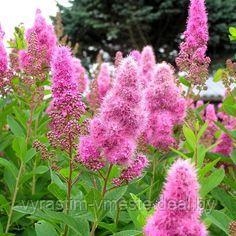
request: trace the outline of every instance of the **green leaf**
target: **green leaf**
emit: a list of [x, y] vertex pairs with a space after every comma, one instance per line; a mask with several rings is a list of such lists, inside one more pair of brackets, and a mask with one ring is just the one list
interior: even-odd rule
[[46, 166], [40, 165], [42, 166], [38, 166], [35, 170], [34, 173], [37, 174], [41, 175], [42, 174], [43, 174], [48, 171], [49, 167], [48, 169], [48, 166]]
[[88, 211], [92, 213], [93, 216], [96, 220], [98, 217], [98, 210], [102, 200], [101, 192], [96, 189], [90, 189], [90, 190], [86, 196], [85, 197], [86, 203], [87, 201]]
[[228, 95], [222, 104], [222, 107], [223, 111], [232, 116], [236, 117], [236, 110], [235, 97], [233, 95], [229, 95], [229, 97]]
[[170, 148], [171, 150], [177, 154], [181, 156], [185, 159], [189, 159], [189, 157], [180, 151], [171, 147]]
[[53, 225], [47, 222], [42, 220], [43, 221], [40, 221], [35, 224], [35, 228], [36, 234], [38, 236], [57, 236], [59, 235], [55, 229]]
[[197, 142], [198, 142], [206, 130], [208, 126], [207, 122], [206, 124], [205, 122], [200, 129], [197, 135]]
[[7, 160], [2, 158], [0, 158], [0, 166], [6, 167], [5, 168], [9, 171], [10, 171], [12, 175], [16, 178], [18, 171], [14, 164]]
[[33, 148], [32, 148], [28, 150], [25, 155], [23, 159], [23, 160], [25, 164], [31, 160], [36, 154], [37, 153], [35, 149]]
[[205, 156], [206, 154], [206, 150], [204, 146], [202, 145], [198, 145], [197, 148], [197, 154], [198, 166], [199, 170], [201, 168], [204, 161]]
[[236, 37], [236, 28], [234, 27], [229, 27], [229, 31], [231, 35]]
[[18, 157], [23, 161], [24, 157], [25, 157], [27, 149], [27, 145], [25, 141], [25, 138], [21, 137], [15, 137], [12, 144], [12, 147]]
[[127, 231], [122, 231], [118, 233], [113, 234], [113, 236], [141, 236], [142, 234], [142, 232], [141, 231], [133, 230], [125, 230]]
[[186, 81], [185, 77], [181, 76], [179, 78], [180, 83], [181, 83], [187, 87], [190, 87], [191, 83], [187, 80]]
[[58, 184], [57, 186], [56, 183], [51, 183], [48, 187], [49, 192], [50, 192], [59, 200], [64, 201], [66, 198], [66, 191], [63, 189], [59, 188]]
[[107, 224], [109, 223], [99, 222], [98, 226], [99, 224], [99, 227], [105, 228], [104, 229], [108, 230], [113, 233], [116, 232], [117, 228], [116, 224], [115, 223]]
[[108, 191], [105, 196], [104, 200], [107, 201], [118, 201], [125, 193], [127, 189], [127, 186], [122, 186], [120, 187], [119, 187], [115, 189]]
[[194, 133], [190, 128], [185, 125], [183, 127], [183, 132], [187, 142], [190, 146], [192, 149], [193, 151], [195, 147], [197, 141]]
[[213, 197], [219, 201], [222, 205], [223, 206], [227, 208], [232, 215], [234, 219], [235, 217], [236, 219], [236, 200], [222, 189], [220, 188], [216, 188], [211, 192]]
[[199, 179], [203, 178], [207, 173], [211, 171], [216, 164], [220, 161], [220, 158], [217, 159], [211, 162], [206, 164], [203, 168], [198, 171], [199, 177]]
[[1, 193], [0, 196], [0, 209], [4, 209], [6, 213], [8, 213], [9, 207], [9, 203], [5, 197], [5, 195], [4, 197]]
[[234, 149], [232, 153], [231, 158], [234, 164], [236, 165], [236, 149]]
[[233, 220], [229, 218], [226, 214], [222, 212], [217, 210], [213, 210], [208, 216], [208, 217], [212, 223], [218, 227], [222, 230], [228, 235], [229, 235], [228, 229], [229, 227], [229, 225], [232, 221]]
[[7, 122], [10, 127], [10, 128], [12, 132], [15, 136], [25, 136], [24, 132], [22, 128], [18, 123], [12, 116], [8, 116], [7, 118]]
[[219, 185], [223, 180], [225, 175], [224, 169], [217, 169], [217, 170], [213, 172], [210, 176], [204, 177], [202, 178], [200, 183], [201, 185], [200, 194], [202, 198], [206, 196], [209, 192]]
[[224, 72], [224, 70], [220, 68], [221, 69], [218, 69], [214, 75], [213, 80], [215, 82], [219, 82], [221, 80], [223, 72]]
[[[138, 212], [137, 216], [136, 221], [137, 219], [136, 223], [139, 228], [142, 228], [146, 223], [146, 219], [148, 215], [148, 212], [144, 204], [138, 197], [131, 193], [132, 194], [130, 194], [133, 200], [136, 205], [137, 209], [137, 214]], [[129, 214], [131, 213], [131, 210], [128, 210]]]

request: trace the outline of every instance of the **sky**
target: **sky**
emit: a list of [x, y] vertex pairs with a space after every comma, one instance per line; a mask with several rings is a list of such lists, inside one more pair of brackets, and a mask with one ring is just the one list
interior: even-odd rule
[[0, 23], [2, 27], [5, 32], [5, 38], [8, 39], [10, 38], [14, 31], [14, 27], [20, 24], [20, 23], [24, 23], [25, 27], [27, 28], [32, 26], [36, 9], [41, 9], [43, 16], [48, 20], [46, 21], [50, 22], [50, 20], [49, 16], [54, 15], [56, 14], [57, 10], [56, 1], [65, 6], [69, 6], [69, 0], [0, 0]]

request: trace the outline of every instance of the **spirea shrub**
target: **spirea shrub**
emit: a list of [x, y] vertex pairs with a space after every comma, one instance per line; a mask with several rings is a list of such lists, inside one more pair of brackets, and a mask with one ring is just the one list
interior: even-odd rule
[[[181, 236], [228, 235], [234, 233], [235, 211], [235, 130], [236, 126], [235, 91], [231, 86], [236, 76], [235, 63], [227, 60], [227, 68], [217, 71], [214, 80], [218, 81], [222, 78], [227, 90], [221, 105], [199, 100], [199, 95], [205, 87], [210, 59], [207, 55], [208, 30], [207, 23], [207, 11], [204, 0], [191, 0], [187, 25], [176, 61], [179, 70], [167, 62], [159, 62], [157, 50], [149, 45], [141, 49], [131, 49], [127, 56], [120, 50], [105, 63], [100, 55], [97, 65], [82, 65], [83, 58], [76, 58], [69, 47], [64, 45], [67, 37], [62, 35], [63, 31], [60, 24], [56, 26], [59, 35], [55, 34], [53, 26], [47, 23], [40, 10], [37, 10], [34, 23], [26, 31], [22, 25], [15, 28], [14, 36], [8, 43], [0, 26], [0, 222], [0, 235], [22, 235], [41, 236], [46, 235], [81, 236], [114, 235]], [[230, 28], [231, 40], [236, 39], [236, 29]]]

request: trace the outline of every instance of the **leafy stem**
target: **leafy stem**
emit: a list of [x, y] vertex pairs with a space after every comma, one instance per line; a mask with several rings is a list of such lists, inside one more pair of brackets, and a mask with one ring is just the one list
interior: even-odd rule
[[[104, 183], [102, 191], [102, 197], [101, 202], [99, 206], [98, 210], [99, 212], [101, 208], [104, 200], [104, 197], [107, 191], [107, 187], [109, 178], [113, 165], [111, 164], [110, 164], [105, 178], [104, 179]], [[94, 221], [94, 222], [92, 226], [92, 228], [90, 232], [90, 236], [94, 236], [95, 234], [96, 229], [98, 224], [98, 220]]]
[[16, 179], [16, 182], [13, 194], [11, 205], [8, 216], [8, 219], [5, 231], [6, 235], [7, 234], [11, 225], [12, 216], [13, 214], [13, 210], [15, 203], [19, 187], [20, 179], [23, 171], [24, 165], [22, 161], [21, 162], [20, 168]]

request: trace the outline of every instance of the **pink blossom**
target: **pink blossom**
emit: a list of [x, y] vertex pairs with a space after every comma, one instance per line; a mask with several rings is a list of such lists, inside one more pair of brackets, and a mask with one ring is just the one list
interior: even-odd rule
[[89, 136], [84, 136], [80, 138], [79, 151], [79, 155], [77, 158], [78, 161], [85, 166], [90, 169], [94, 170], [98, 170], [102, 168], [105, 164], [105, 163], [102, 159], [99, 151], [95, 144]]
[[85, 69], [82, 65], [80, 60], [76, 58], [74, 58], [75, 75], [78, 86], [78, 89], [79, 93], [83, 94], [85, 92], [88, 82], [88, 80]]
[[185, 112], [187, 104], [185, 100], [181, 95], [180, 91], [176, 85], [174, 79], [174, 73], [170, 66], [165, 63], [161, 63], [155, 67], [154, 72], [148, 87], [145, 92], [145, 104], [146, 110], [148, 114], [148, 122], [146, 130], [144, 134], [147, 142], [148, 143], [160, 149], [166, 149], [171, 146], [175, 143], [175, 139], [173, 137], [173, 130], [174, 126], [182, 123], [185, 116]]
[[118, 178], [113, 179], [113, 183], [116, 185], [120, 185], [124, 183], [125, 182], [129, 182], [141, 176], [144, 169], [144, 168], [148, 166], [148, 160], [144, 155], [138, 154], [136, 158], [133, 160], [131, 162], [126, 168], [122, 170], [120, 177]]
[[75, 70], [72, 56], [70, 50], [66, 47], [56, 47], [52, 60], [51, 66], [52, 68], [52, 93], [53, 99], [50, 107], [48, 111], [49, 115], [51, 119], [50, 126], [49, 138], [52, 144], [57, 147], [68, 150], [72, 146], [70, 145], [75, 145], [77, 137], [79, 133], [80, 128], [78, 122], [81, 114], [85, 112], [85, 107], [78, 89]]
[[8, 67], [8, 58], [7, 54], [6, 49], [3, 42], [4, 36], [5, 33], [3, 31], [0, 24], [0, 91], [3, 95], [4, 94], [8, 92], [9, 92], [10, 82], [13, 74], [11, 70]]
[[169, 170], [166, 183], [165, 183], [163, 192], [157, 205], [154, 213], [147, 221], [144, 231], [145, 236], [181, 236], [185, 235], [200, 236], [206, 236], [207, 232], [205, 226], [200, 221], [201, 209], [199, 205], [199, 198], [198, 194], [199, 190], [199, 185], [197, 179], [197, 174], [192, 164], [190, 164], [189, 160], [177, 160], [172, 166]]
[[115, 56], [115, 60], [114, 64], [116, 68], [119, 66], [123, 58], [123, 53], [121, 51], [117, 51]]
[[45, 71], [50, 65], [51, 60], [54, 49], [56, 45], [56, 37], [52, 25], [47, 25], [46, 20], [42, 16], [40, 10], [37, 10], [33, 27], [27, 30], [26, 34], [26, 38], [28, 46], [27, 50], [21, 50], [19, 53], [20, 67], [28, 74], [37, 76]]
[[146, 88], [149, 83], [150, 83], [152, 75], [156, 62], [156, 60], [153, 49], [151, 46], [147, 46], [145, 47], [144, 47], [141, 53], [140, 64], [140, 79], [142, 87], [142, 88]]
[[98, 76], [97, 81], [99, 97], [99, 98], [102, 103], [102, 100], [105, 96], [111, 87], [111, 79], [109, 65], [106, 63], [102, 63]]
[[130, 53], [130, 55], [135, 61], [139, 63], [141, 58], [141, 55], [139, 51], [137, 50], [132, 50]]
[[2, 30], [1, 25], [0, 26], [0, 74], [1, 80], [3, 76], [4, 77], [7, 71], [8, 65], [7, 53], [3, 43], [4, 33]]
[[226, 133], [222, 133], [218, 140], [219, 141], [221, 142], [214, 148], [213, 152], [221, 154], [225, 156], [230, 156], [233, 150], [233, 141], [231, 137], [227, 134]]
[[[213, 152], [221, 154], [225, 156], [230, 156], [232, 153], [234, 146], [232, 138], [227, 134], [223, 132], [218, 139], [217, 142], [221, 142], [214, 148]], [[232, 117], [228, 115], [222, 111], [221, 111], [217, 114], [223, 125], [230, 131], [235, 129], [236, 127], [236, 121], [235, 117]], [[221, 109], [221, 103], [218, 108]]]
[[142, 97], [138, 77], [138, 69], [137, 64], [130, 56], [122, 61], [117, 69], [113, 86], [105, 97], [101, 105], [100, 112], [90, 123], [90, 136], [93, 141], [98, 147], [108, 162], [112, 164], [124, 165], [128, 165], [134, 157], [134, 152], [136, 148], [136, 141], [139, 136], [144, 125], [143, 113], [141, 105], [141, 101]]
[[213, 142], [215, 138], [215, 134], [217, 130], [217, 126], [215, 124], [216, 120], [217, 122], [217, 117], [214, 105], [213, 104], [209, 104], [206, 108], [205, 115], [205, 120], [208, 124], [207, 130], [206, 130], [203, 139], [208, 143], [213, 143]]
[[92, 83], [93, 83], [90, 89], [90, 93], [87, 95], [87, 99], [90, 105], [93, 109], [94, 110], [96, 110], [96, 108], [99, 108], [105, 96], [110, 89], [111, 87], [111, 78], [109, 66], [107, 63], [102, 63], [100, 69], [99, 73], [97, 77]]
[[180, 70], [187, 72], [187, 79], [194, 83], [196, 85], [204, 84], [204, 83], [208, 78], [208, 69], [211, 59], [206, 56], [208, 37], [209, 39], [208, 33], [207, 16], [205, 4], [205, 0], [191, 0], [189, 11], [189, 14], [186, 31], [184, 32], [185, 40], [180, 46], [180, 51], [178, 56], [176, 60], [176, 63]]

